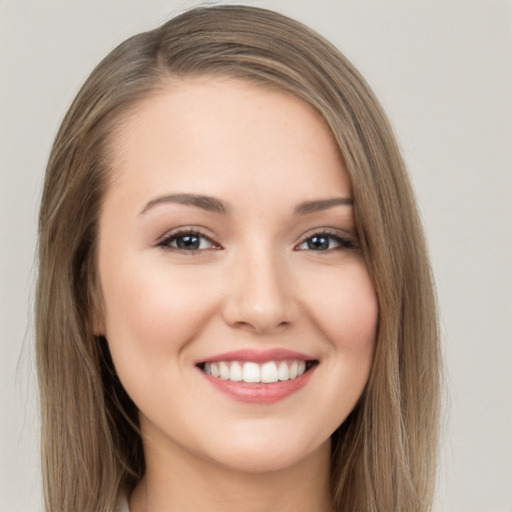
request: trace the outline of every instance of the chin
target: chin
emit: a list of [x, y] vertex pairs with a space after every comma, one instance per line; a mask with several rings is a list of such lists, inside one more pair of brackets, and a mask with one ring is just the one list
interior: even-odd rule
[[232, 438], [228, 446], [225, 442], [216, 444], [213, 450], [208, 450], [208, 457], [211, 462], [230, 471], [248, 473], [260, 473], [280, 471], [299, 465], [303, 462], [307, 462], [312, 457], [323, 456], [330, 453], [330, 437], [324, 440], [309, 441], [292, 436], [277, 436], [275, 434], [271, 436], [245, 435], [237, 442]]

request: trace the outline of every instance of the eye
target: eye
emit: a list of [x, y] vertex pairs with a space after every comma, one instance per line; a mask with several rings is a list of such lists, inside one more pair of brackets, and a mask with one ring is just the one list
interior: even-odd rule
[[349, 238], [341, 236], [340, 235], [326, 232], [318, 232], [308, 237], [296, 247], [296, 250], [326, 251], [334, 249], [353, 249], [357, 248], [356, 244]]
[[191, 252], [212, 249], [217, 249], [220, 247], [207, 236], [199, 232], [190, 230], [191, 231], [183, 231], [172, 233], [163, 238], [156, 246], [171, 250], [176, 250], [182, 252]]

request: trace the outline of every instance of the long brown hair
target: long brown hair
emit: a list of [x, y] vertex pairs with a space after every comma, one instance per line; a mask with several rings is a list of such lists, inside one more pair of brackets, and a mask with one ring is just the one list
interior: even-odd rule
[[371, 374], [360, 403], [333, 435], [332, 466], [332, 488], [334, 503], [339, 511], [417, 512], [430, 510], [435, 476], [439, 407], [439, 342], [433, 286], [423, 234], [410, 184], [393, 133], [381, 107], [363, 78], [338, 50], [310, 29], [282, 15], [259, 8], [229, 5], [194, 9], [175, 18], [155, 30], [132, 37], [113, 50], [93, 71], [74, 101], [60, 127], [48, 162], [39, 219], [39, 270], [36, 303], [36, 341], [42, 417], [42, 451], [45, 498], [47, 512], [112, 512], [120, 492], [133, 488], [144, 473], [144, 459], [136, 408], [119, 383], [105, 341], [92, 333], [92, 315], [97, 304], [96, 265], [97, 226], [102, 199], [109, 184], [109, 154], [115, 129], [138, 102], [168, 86], [172, 77], [219, 74], [241, 78], [294, 95], [315, 108], [330, 126], [344, 159], [351, 180], [357, 230], [379, 302], [378, 336]]

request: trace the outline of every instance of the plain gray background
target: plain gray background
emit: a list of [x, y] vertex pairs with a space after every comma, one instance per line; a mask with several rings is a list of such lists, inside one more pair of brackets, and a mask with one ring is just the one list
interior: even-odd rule
[[[388, 112], [410, 170], [427, 231], [438, 289], [446, 364], [446, 408], [436, 512], [512, 512], [512, 504], [512, 114], [512, 3], [508, 1], [428, 1], [253, 0], [244, 3], [272, 8], [305, 22], [335, 43], [363, 73]], [[44, 1], [0, 0], [0, 422], [0, 512], [41, 511], [36, 380], [33, 362], [32, 304], [37, 210], [42, 178], [51, 143], [63, 114], [92, 67], [117, 44], [134, 33], [151, 28], [198, 2], [163, 0]]]

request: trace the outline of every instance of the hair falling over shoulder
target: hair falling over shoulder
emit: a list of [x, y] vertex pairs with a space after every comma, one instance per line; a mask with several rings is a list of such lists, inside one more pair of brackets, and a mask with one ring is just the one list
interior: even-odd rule
[[144, 459], [136, 408], [121, 386], [104, 340], [94, 334], [94, 313], [102, 298], [97, 283], [96, 257], [98, 221], [102, 200], [109, 183], [109, 153], [117, 128], [129, 110], [176, 78], [193, 75], [223, 75], [237, 77], [291, 94], [315, 108], [330, 127], [344, 160], [351, 181], [358, 234], [378, 298], [379, 310], [378, 337], [369, 382], [356, 408], [332, 436], [332, 496], [339, 512], [423, 512], [431, 509], [437, 453], [440, 375], [440, 351], [434, 290], [424, 237], [410, 183], [393, 132], [381, 107], [363, 78], [339, 51], [312, 30], [280, 14], [263, 9], [229, 5], [194, 9], [174, 18], [157, 29], [131, 37], [111, 52], [92, 72], [66, 114], [53, 145], [46, 172], [39, 221], [39, 268], [36, 303], [36, 334], [38, 374], [41, 398], [42, 456], [46, 512], [113, 512], [120, 494], [133, 488], [144, 474]]

